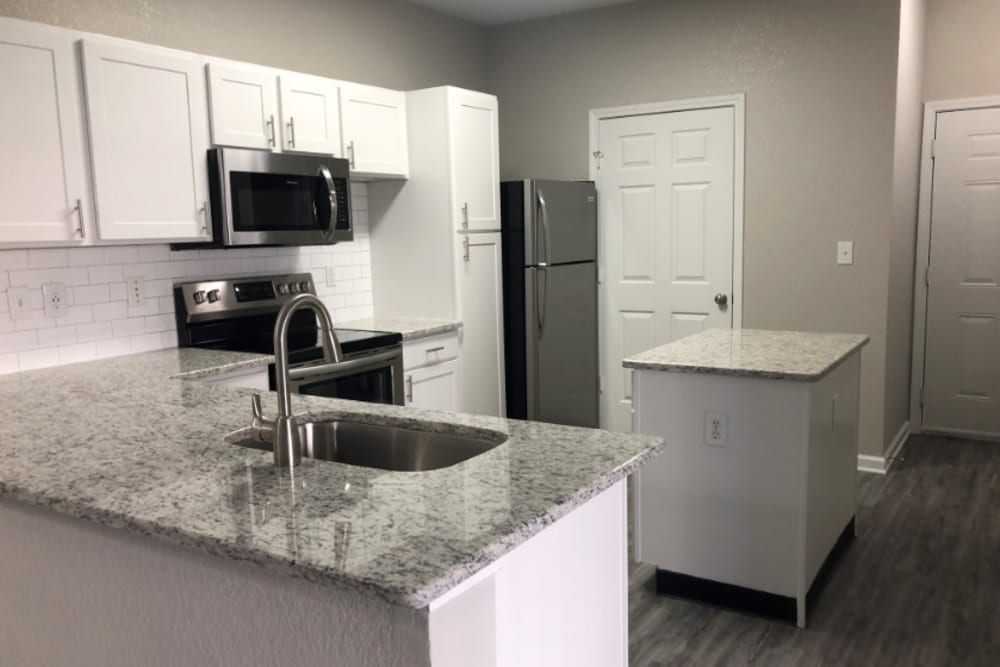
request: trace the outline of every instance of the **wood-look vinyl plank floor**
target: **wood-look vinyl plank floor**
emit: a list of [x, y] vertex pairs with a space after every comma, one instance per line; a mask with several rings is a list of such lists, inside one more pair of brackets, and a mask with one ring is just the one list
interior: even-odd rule
[[994, 667], [1000, 665], [1000, 444], [922, 435], [912, 437], [888, 476], [859, 473], [858, 537], [845, 552], [812, 610], [806, 629], [680, 599], [656, 595], [653, 566], [635, 562], [630, 572], [630, 665], [656, 667], [687, 665], [741, 665], [780, 666], [877, 665]]

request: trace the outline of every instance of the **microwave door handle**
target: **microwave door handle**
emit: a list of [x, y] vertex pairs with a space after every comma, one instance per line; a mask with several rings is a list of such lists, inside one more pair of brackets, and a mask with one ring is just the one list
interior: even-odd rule
[[317, 173], [325, 182], [329, 198], [330, 210], [329, 218], [323, 230], [324, 239], [332, 243], [336, 224], [339, 216], [336, 184], [328, 167], [324, 164], [319, 166]]

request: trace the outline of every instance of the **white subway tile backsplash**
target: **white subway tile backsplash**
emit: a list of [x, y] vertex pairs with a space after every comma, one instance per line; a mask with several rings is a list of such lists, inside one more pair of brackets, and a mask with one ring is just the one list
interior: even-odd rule
[[[172, 287], [176, 281], [311, 270], [318, 293], [332, 310], [335, 320], [355, 319], [372, 315], [366, 184], [351, 184], [355, 227], [355, 242], [335, 245], [277, 248], [252, 248], [172, 251], [166, 244], [73, 248], [53, 248], [0, 250], [0, 374], [96, 358], [102, 358], [177, 345]], [[65, 283], [69, 305], [64, 316], [57, 319], [43, 317], [41, 286], [47, 283]], [[33, 313], [29, 319], [11, 320], [5, 291], [10, 287], [29, 287]], [[146, 301], [141, 307], [127, 307], [125, 279], [132, 276], [143, 277]], [[337, 289], [326, 286], [327, 267], [336, 267]]]

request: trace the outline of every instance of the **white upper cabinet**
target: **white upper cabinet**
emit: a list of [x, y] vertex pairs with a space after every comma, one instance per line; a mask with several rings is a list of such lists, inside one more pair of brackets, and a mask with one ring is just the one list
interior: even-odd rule
[[0, 81], [4, 86], [0, 98], [0, 125], [4, 132], [4, 157], [0, 161], [0, 243], [81, 241], [87, 232], [84, 219], [91, 211], [86, 181], [78, 82], [72, 38], [67, 32], [18, 22], [0, 22]]
[[211, 110], [210, 120], [212, 137], [214, 145], [262, 149], [274, 149], [278, 147], [280, 130], [277, 75], [271, 70], [263, 68], [229, 66], [219, 63], [209, 63], [207, 67]]
[[499, 211], [498, 108], [496, 96], [451, 88], [448, 97], [451, 138], [451, 162], [453, 185], [453, 205], [458, 229], [474, 231], [498, 230], [500, 226]]
[[284, 150], [292, 151], [331, 154], [337, 157], [343, 157], [341, 140], [338, 81], [302, 74], [280, 73], [279, 80], [281, 113], [283, 126], [282, 145]]
[[83, 57], [98, 226], [102, 240], [209, 240], [210, 234], [206, 151], [209, 147], [208, 116], [204, 70], [196, 56], [177, 52], [87, 39], [83, 41]]
[[409, 171], [405, 96], [403, 92], [352, 83], [342, 83], [340, 90], [342, 133], [345, 149], [345, 156], [350, 160], [352, 175], [361, 177], [372, 176], [405, 178]]

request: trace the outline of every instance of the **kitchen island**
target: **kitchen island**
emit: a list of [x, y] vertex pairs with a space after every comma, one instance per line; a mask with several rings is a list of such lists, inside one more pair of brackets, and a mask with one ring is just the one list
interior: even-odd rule
[[[624, 665], [627, 660], [625, 477], [662, 450], [660, 438], [293, 395], [292, 410], [312, 420], [339, 419], [495, 439], [503, 444], [454, 466], [421, 473], [394, 472], [307, 459], [291, 473], [273, 468], [271, 453], [229, 444], [227, 436], [249, 425], [251, 391], [204, 380], [269, 363], [269, 356], [193, 349], [173, 349], [0, 377], [0, 645], [9, 664], [476, 665]], [[274, 394], [264, 394], [264, 413], [275, 413]]]
[[668, 450], [638, 473], [636, 559], [656, 565], [658, 591], [687, 596], [785, 618], [805, 627], [807, 608], [822, 570], [854, 535], [861, 349], [869, 339], [862, 335], [753, 330], [708, 330], [624, 359], [623, 365], [633, 373], [634, 431], [666, 438]]

